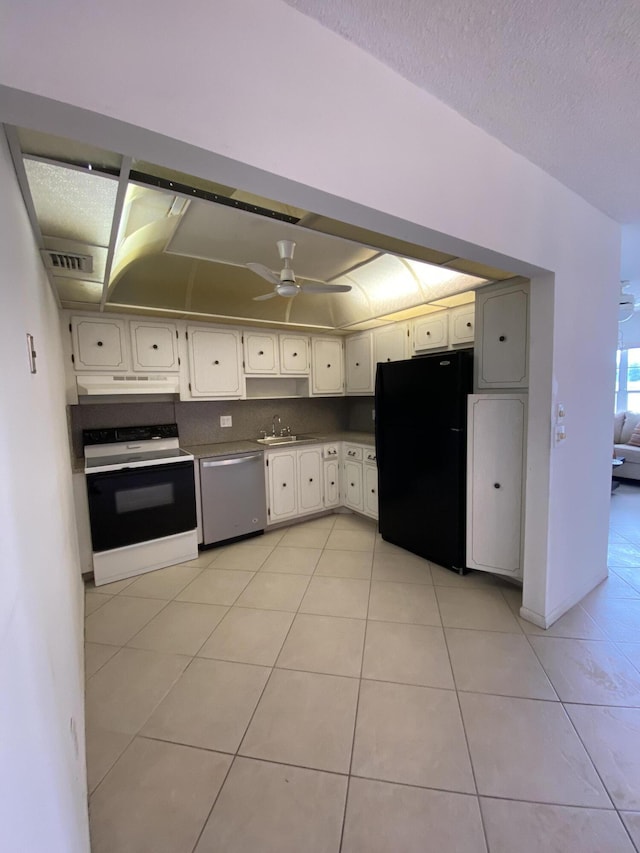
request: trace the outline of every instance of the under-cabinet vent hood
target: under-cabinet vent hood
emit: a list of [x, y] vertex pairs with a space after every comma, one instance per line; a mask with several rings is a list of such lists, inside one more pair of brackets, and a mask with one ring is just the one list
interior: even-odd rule
[[77, 377], [77, 387], [79, 395], [111, 395], [134, 394], [179, 394], [179, 374], [120, 374], [118, 375], [85, 375]]

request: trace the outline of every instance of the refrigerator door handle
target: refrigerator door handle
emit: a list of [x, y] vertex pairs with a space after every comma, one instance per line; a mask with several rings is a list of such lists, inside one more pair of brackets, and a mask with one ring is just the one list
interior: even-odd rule
[[462, 428], [450, 428], [451, 431], [456, 432], [464, 432], [464, 429]]

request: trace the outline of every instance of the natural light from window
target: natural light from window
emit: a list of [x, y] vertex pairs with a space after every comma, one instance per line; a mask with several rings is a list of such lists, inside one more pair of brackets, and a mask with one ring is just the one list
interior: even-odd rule
[[617, 351], [616, 384], [616, 413], [627, 410], [640, 413], [640, 348], [621, 349]]

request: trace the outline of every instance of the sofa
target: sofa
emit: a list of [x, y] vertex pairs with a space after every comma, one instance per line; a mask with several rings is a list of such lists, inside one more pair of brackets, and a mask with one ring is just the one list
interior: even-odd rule
[[632, 433], [640, 421], [640, 413], [625, 411], [614, 415], [614, 456], [626, 458], [624, 464], [614, 469], [613, 473], [616, 477], [640, 480], [640, 446], [635, 446], [628, 443]]

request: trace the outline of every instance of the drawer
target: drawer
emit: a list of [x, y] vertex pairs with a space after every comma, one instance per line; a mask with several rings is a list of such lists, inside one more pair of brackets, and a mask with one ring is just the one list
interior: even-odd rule
[[376, 451], [373, 449], [365, 449], [364, 454], [364, 459], [365, 463], [376, 464]]
[[362, 461], [363, 457], [363, 448], [359, 446], [344, 444], [344, 460]]
[[331, 445], [325, 445], [323, 449], [323, 458], [327, 459], [328, 458], [334, 458], [338, 457], [339, 453], [339, 449], [337, 444], [333, 444]]

